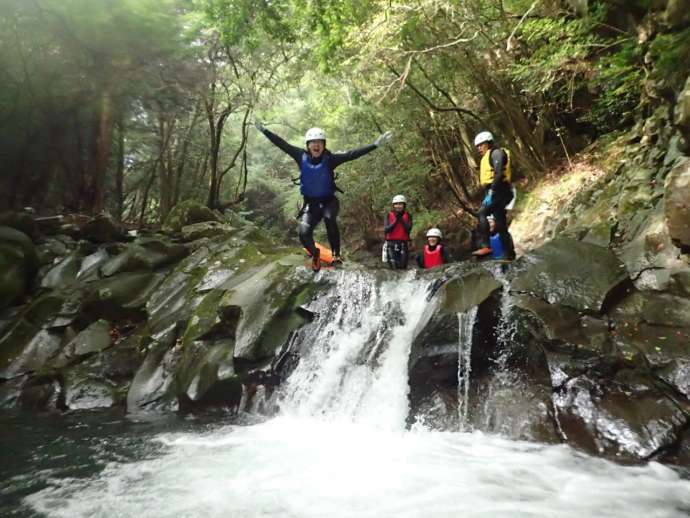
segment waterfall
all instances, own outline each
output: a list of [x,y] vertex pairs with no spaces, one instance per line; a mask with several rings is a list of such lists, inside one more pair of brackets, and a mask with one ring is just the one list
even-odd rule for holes
[[380,428],[403,429],[408,412],[408,360],[411,344],[419,328],[433,311],[434,299],[427,301],[427,289],[429,282],[414,279],[414,271],[393,280],[378,281],[374,275],[364,272],[343,272],[336,273],[335,285],[326,296],[321,297],[311,309],[319,315],[315,320],[298,331],[293,346],[300,359],[296,368],[278,390],[275,400],[283,414],[297,416],[317,416],[331,419],[370,424]]
[[458,411],[459,427],[460,431],[465,431],[468,427],[468,416],[470,384],[473,329],[478,309],[476,306],[469,310],[457,314],[458,318]]

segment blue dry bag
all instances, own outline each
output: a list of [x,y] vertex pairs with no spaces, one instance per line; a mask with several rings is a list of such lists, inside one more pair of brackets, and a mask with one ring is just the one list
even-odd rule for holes
[[499,233],[494,233],[496,234],[490,236],[490,245],[492,252],[492,259],[504,259],[504,250],[502,241]]

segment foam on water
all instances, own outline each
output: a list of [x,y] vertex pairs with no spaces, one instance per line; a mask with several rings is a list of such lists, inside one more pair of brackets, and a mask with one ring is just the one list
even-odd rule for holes
[[473,433],[448,433],[419,430],[408,432],[386,430],[361,424],[334,423],[312,418],[280,417],[255,426],[228,427],[203,435],[189,433],[158,436],[168,451],[157,458],[126,464],[111,464],[97,478],[85,480],[67,479],[53,481],[53,486],[25,499],[34,510],[51,517],[91,516],[96,517],[134,516],[161,517],[345,517],[521,517],[614,517],[651,516],[659,518],[685,517],[690,510],[690,482],[681,480],[671,469],[652,463],[644,467],[622,467],[609,462],[578,455],[566,446],[543,446]]

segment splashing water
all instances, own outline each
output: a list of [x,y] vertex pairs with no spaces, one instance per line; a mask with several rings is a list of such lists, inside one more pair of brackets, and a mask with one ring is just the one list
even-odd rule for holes
[[295,347],[302,352],[300,362],[278,393],[278,403],[283,413],[301,416],[325,416],[331,419],[346,420],[399,430],[404,427],[408,409],[407,365],[411,344],[418,329],[429,316],[434,307],[426,299],[428,281],[420,281],[407,278],[378,284],[373,276],[359,272],[341,272],[331,293],[321,301],[317,320],[301,330]]

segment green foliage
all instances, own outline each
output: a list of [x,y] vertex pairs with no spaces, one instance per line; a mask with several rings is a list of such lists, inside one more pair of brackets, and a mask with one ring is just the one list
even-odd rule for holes
[[602,133],[625,127],[633,122],[634,114],[634,108],[638,105],[642,91],[643,72],[642,63],[642,47],[634,41],[629,41],[622,44],[619,49],[601,58],[596,65],[596,73],[590,82],[590,87],[598,93],[590,113],[581,118],[596,125]]
[[667,86],[672,91],[677,92],[684,84],[688,74],[688,65],[690,62],[690,27],[681,31],[672,33],[658,35],[650,44],[649,53],[654,63],[654,67],[652,73],[652,78]]
[[511,75],[519,81],[523,90],[531,94],[538,93],[549,93],[557,102],[566,103],[572,92],[582,84],[592,65],[587,59],[593,51],[594,47],[600,45],[601,41],[594,31],[597,20],[591,17],[573,19],[563,18],[539,18],[527,21],[521,28],[519,36],[526,48],[524,55],[511,67]]

